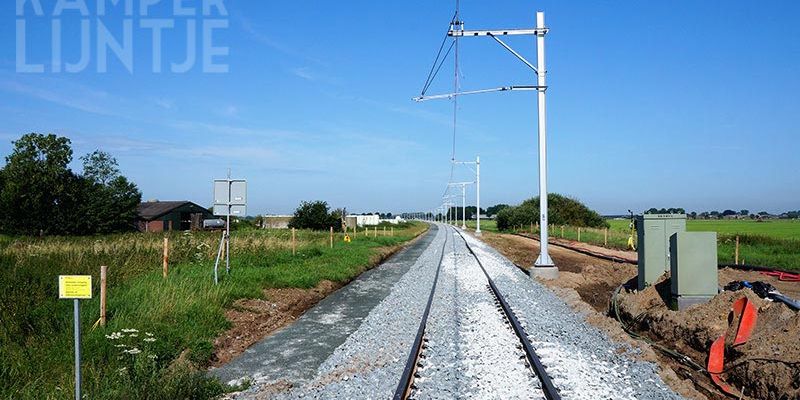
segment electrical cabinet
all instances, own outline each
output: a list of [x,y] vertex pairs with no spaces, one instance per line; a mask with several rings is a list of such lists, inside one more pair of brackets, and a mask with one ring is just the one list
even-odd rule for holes
[[681,310],[691,305],[706,302],[718,293],[717,248],[717,239],[716,232],[677,232],[670,237],[670,256],[672,305],[673,309]]
[[638,289],[641,290],[654,283],[666,272],[670,270],[670,238],[674,233],[686,231],[686,214],[645,214],[636,217],[636,223],[638,250]]

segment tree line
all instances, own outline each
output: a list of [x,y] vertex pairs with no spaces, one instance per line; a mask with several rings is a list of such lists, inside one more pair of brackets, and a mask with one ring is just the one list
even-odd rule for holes
[[[763,211],[756,213],[752,213],[747,209],[742,209],[738,211],[727,209],[723,211],[704,211],[699,213],[695,211],[687,213],[684,208],[649,208],[644,214],[686,214],[689,219],[721,219],[734,217],[756,219],[775,217],[770,213]],[[800,218],[800,211],[788,211],[776,217],[784,218],[795,219]]]
[[133,230],[138,206],[141,201],[141,193],[136,185],[121,174],[116,159],[108,153],[98,150],[80,157],[82,164],[82,173],[71,171],[69,165],[74,158],[70,139],[52,134],[29,133],[12,142],[13,150],[5,159],[6,163],[0,171],[0,231],[12,234],[37,235],[80,235],[112,233]]

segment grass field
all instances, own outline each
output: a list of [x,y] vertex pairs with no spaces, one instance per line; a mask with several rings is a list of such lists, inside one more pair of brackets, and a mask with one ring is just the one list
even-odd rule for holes
[[[495,220],[487,220],[481,219],[481,230],[484,231],[494,232],[498,232],[497,228],[497,224]],[[475,229],[477,222],[471,220],[466,223],[467,227],[471,229]]]
[[[748,220],[687,220],[687,231],[713,231],[718,233],[718,259],[720,263],[735,263],[735,237],[739,236],[740,247],[739,251],[741,264],[757,265],[796,270],[800,270],[800,220],[771,220],[763,222]],[[627,249],[630,232],[628,219],[622,220],[608,220],[610,226],[607,237],[603,229],[581,228],[580,241],[618,249]],[[552,237],[578,240],[578,229],[574,227],[563,227],[557,226],[550,232]],[[496,221],[481,221],[481,230],[497,232]],[[475,221],[467,221],[467,227],[475,229]],[[529,227],[524,227],[519,231],[530,232]]]
[[[696,232],[707,231],[713,231],[718,233],[718,259],[720,263],[733,263],[735,259],[735,238],[739,235],[740,249],[740,263],[789,269],[800,270],[800,220],[771,220],[760,222],[749,220],[691,220],[687,220],[687,230]],[[609,220],[611,230],[623,235],[629,231],[629,220]]]
[[0,342],[0,397],[17,399],[68,398],[72,397],[72,302],[57,300],[57,276],[61,274],[92,274],[97,283],[100,264],[109,266],[108,326],[91,329],[99,314],[98,288],[95,283],[95,298],[82,302],[84,394],[93,399],[126,399],[211,398],[226,390],[220,383],[207,378],[202,370],[212,355],[214,338],[229,327],[223,311],[239,298],[263,298],[263,289],[270,287],[312,288],[322,280],[347,282],[375,262],[379,249],[397,245],[418,235],[426,229],[425,224],[415,223],[395,228],[395,236],[382,236],[365,238],[362,232],[347,245],[338,233],[333,250],[329,246],[328,232],[298,231],[298,253],[292,256],[289,230],[234,231],[232,241],[231,276],[224,275],[220,285],[213,285],[213,263],[219,238],[217,233],[171,233],[170,275],[165,281],[161,275],[162,235],[137,233],[100,237],[74,238],[22,238],[0,237],[0,290],[3,294]]
[[[714,231],[721,235],[757,235],[769,237],[777,239],[791,239],[800,240],[800,220],[768,220],[764,222],[758,222],[750,220],[687,220],[687,231]],[[608,220],[612,229],[626,231],[628,230],[629,220]]]

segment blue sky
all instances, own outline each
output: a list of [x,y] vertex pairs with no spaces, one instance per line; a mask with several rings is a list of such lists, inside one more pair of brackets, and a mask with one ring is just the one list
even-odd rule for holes
[[[112,34],[121,38],[125,21],[133,22],[133,73],[111,54],[105,74],[97,71],[97,0],[85,0],[91,16],[70,9],[53,17],[54,0],[41,0],[44,16],[37,16],[29,0],[23,16],[16,16],[13,0],[4,2],[0,33],[0,156],[8,155],[12,140],[27,132],[57,133],[72,138],[76,157],[100,147],[116,156],[124,173],[140,186],[145,199],[211,201],[211,179],[223,177],[230,166],[234,176],[250,180],[250,214],[290,212],[301,200],[322,199],[351,211],[425,211],[438,205],[450,171],[452,104],[448,101],[416,103],[410,99],[418,94],[454,9],[454,1],[223,1],[228,15],[175,16],[172,0],[160,0],[145,17],[138,13],[139,0],[133,17],[126,17],[121,6],[112,7],[99,19]],[[533,26],[536,10],[545,10],[547,23],[549,160],[550,190],[576,197],[604,214],[673,206],[699,211],[725,208],[776,211],[800,209],[800,80],[797,67],[800,63],[800,3],[792,1],[748,2],[489,1],[461,0],[461,14],[467,29]],[[536,101],[533,91],[467,96],[460,100],[456,158],[482,157],[482,205],[518,202],[537,193]],[[461,39],[462,89],[474,89],[535,82],[529,70],[489,38]],[[213,31],[213,46],[227,46],[229,53],[214,60],[228,66],[228,73],[204,73],[199,65],[186,73],[171,73],[169,65],[186,59],[188,20],[200,25],[209,20],[225,20],[229,28]],[[52,72],[52,20],[60,20],[63,61],[74,64],[80,57],[82,18],[90,23],[90,66],[80,73]],[[156,18],[174,21],[175,29],[163,31],[162,73],[153,73],[152,31],[138,28],[141,21]],[[45,73],[18,73],[16,20],[26,21],[26,63],[44,65]],[[452,62],[446,63],[429,93],[448,92],[452,87]],[[516,36],[507,42],[532,59],[536,59],[533,38]],[[185,6],[199,5],[201,0],[183,0]],[[455,179],[469,179],[465,169]]]

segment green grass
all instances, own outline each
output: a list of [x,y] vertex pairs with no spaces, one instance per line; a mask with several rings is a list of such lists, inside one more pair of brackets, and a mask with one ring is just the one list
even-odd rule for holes
[[[800,220],[769,220],[762,222],[758,222],[750,220],[687,220],[687,231],[714,231],[721,235],[754,235],[765,236],[778,239],[791,239],[800,240]],[[608,220],[613,230],[627,231],[629,222],[626,218],[626,220]]]
[[[750,220],[691,220],[687,221],[687,231],[713,231],[718,233],[718,259],[720,263],[733,263],[735,259],[735,238],[739,235],[740,247],[739,251],[740,257],[739,262],[748,264],[800,270],[800,220],[769,220],[762,222]],[[613,231],[620,232],[627,232],[629,220],[609,220]]]
[[[171,234],[171,274],[165,281],[161,276],[161,234],[131,234],[89,238],[0,238],[0,290],[3,294],[0,340],[0,398],[70,398],[72,394],[72,303],[56,299],[57,274],[92,274],[97,283],[99,265],[109,265],[108,326],[91,330],[99,312],[98,290],[95,284],[95,298],[82,302],[84,392],[92,399],[189,398],[212,398],[226,389],[218,382],[208,379],[202,371],[212,355],[214,338],[229,327],[223,311],[239,298],[263,298],[263,289],[273,287],[314,288],[322,279],[345,283],[362,272],[374,261],[380,248],[400,244],[425,230],[424,224],[413,224],[395,228],[395,236],[365,237],[361,234],[347,245],[337,233],[334,249],[330,249],[328,233],[298,231],[298,253],[292,256],[289,231],[272,230],[235,232],[232,241],[231,276],[224,275],[220,285],[213,285],[213,259],[219,238],[216,233]],[[106,337],[124,329],[137,329],[115,340]],[[123,353],[134,347],[143,352],[136,354]]]
[[[498,232],[496,220],[489,220],[481,219],[481,230],[484,231],[494,232]],[[472,229],[476,229],[477,221],[468,220],[466,224],[468,228]]]

